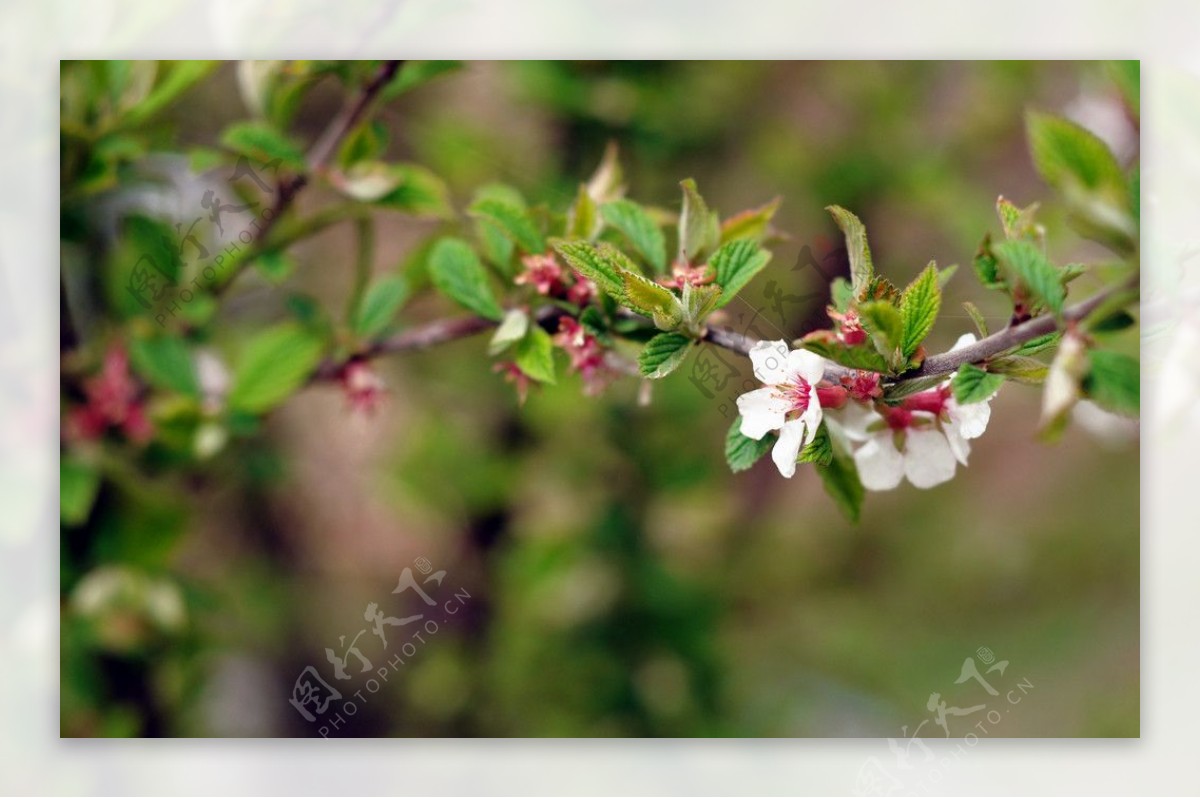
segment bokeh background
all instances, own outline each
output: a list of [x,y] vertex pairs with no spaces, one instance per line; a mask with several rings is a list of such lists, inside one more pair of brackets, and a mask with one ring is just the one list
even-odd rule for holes
[[[1138,732],[1138,452],[1136,432],[1104,418],[1084,417],[1053,447],[1035,440],[1039,393],[1011,385],[993,403],[992,425],[955,481],[928,492],[908,487],[869,496],[860,523],[847,523],[808,470],[785,482],[766,461],[744,475],[729,475],[721,451],[740,377],[714,396],[696,388],[683,368],[640,405],[636,381],[617,382],[603,397],[585,398],[573,379],[533,394],[523,407],[493,372],[481,337],[384,362],[389,400],[373,419],[350,414],[335,387],[310,387],[272,415],[260,435],[235,440],[203,468],[190,473],[134,472],[107,477],[86,523],[62,531],[61,733],[79,735],[305,736],[319,733],[288,704],[294,680],[310,664],[330,678],[324,651],[363,628],[363,606],[375,601],[391,615],[417,611],[409,598],[390,594],[401,571],[422,556],[447,573],[442,589],[470,592],[464,607],[334,734],[338,736],[904,736],[927,719],[931,692],[962,708],[980,703],[976,684],[955,685],[964,659],[985,646],[1010,665],[997,685],[1027,680],[1034,689],[991,730],[992,736],[1136,736]],[[940,350],[972,326],[957,304],[970,298],[998,325],[1006,309],[977,286],[967,265],[984,231],[997,229],[993,206],[998,193],[1022,204],[1041,200],[1053,259],[1093,261],[1107,256],[1074,236],[1026,154],[1023,114],[1028,107],[1065,113],[1105,136],[1124,159],[1137,153],[1137,138],[1106,65],[1090,63],[472,63],[385,107],[392,156],[426,165],[446,180],[460,209],[481,183],[509,182],[533,200],[564,207],[612,140],[619,145],[632,197],[665,208],[677,204],[678,180],[691,175],[723,215],[782,196],[777,226],[789,236],[728,321],[758,312],[786,338],[810,330],[822,314],[822,276],[804,252],[836,264],[837,234],[822,206],[839,203],[864,219],[879,270],[903,284],[930,261],[961,264],[930,345]],[[334,226],[296,250],[300,268],[282,288],[247,273],[220,311],[216,350],[286,311],[288,296],[299,292],[340,307],[355,246],[349,230]],[[149,612],[169,621],[107,636],[96,629],[129,618],[78,618],[75,593],[88,576],[114,565],[156,581]],[[232,63],[190,93],[169,113],[174,132],[162,151],[213,145],[223,125],[245,116]],[[374,270],[421,273],[421,245],[444,226],[381,213]],[[310,141],[342,102],[336,86],[317,87],[301,107],[294,131]],[[412,323],[455,313],[442,299],[425,292],[404,311]],[[773,283],[800,301],[776,316],[765,286]],[[329,198],[315,186],[298,203],[310,211]],[[386,659],[366,633],[361,648],[379,666]]]

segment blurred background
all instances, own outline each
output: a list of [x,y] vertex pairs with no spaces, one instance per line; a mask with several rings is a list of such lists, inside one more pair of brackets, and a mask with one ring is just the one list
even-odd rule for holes
[[[61,732],[63,735],[317,736],[343,701],[310,723],[288,701],[308,665],[347,698],[362,691],[331,736],[944,736],[928,706],[936,692],[951,708],[1003,701],[1007,689],[1028,684],[990,736],[1136,736],[1139,730],[1137,432],[1087,411],[1057,445],[1035,440],[1040,391],[1008,385],[994,402],[989,433],[975,443],[969,468],[935,490],[870,494],[858,525],[845,521],[810,469],[784,481],[768,462],[731,476],[722,457],[735,400],[749,365],[725,356],[735,373],[721,391],[689,380],[690,363],[638,403],[639,382],[625,378],[599,397],[584,397],[575,378],[534,393],[519,407],[512,389],[490,370],[485,336],[378,361],[389,391],[373,418],[349,412],[342,393],[333,386],[308,387],[248,436],[236,436],[201,468],[142,462],[108,471],[82,523],[62,529]],[[691,175],[723,216],[782,196],[773,264],[727,309],[727,323],[788,339],[823,324],[825,279],[840,268],[839,235],[823,207],[838,203],[861,216],[869,232],[877,270],[904,284],[930,261],[960,264],[929,346],[937,351],[973,328],[959,302],[978,303],[994,327],[1008,314],[972,277],[969,262],[984,232],[997,229],[998,194],[1024,205],[1041,200],[1051,255],[1057,262],[1104,260],[1065,226],[1062,210],[1038,180],[1026,151],[1023,114],[1031,108],[1068,114],[1136,158],[1137,132],[1103,63],[472,62],[384,107],[390,157],[426,165],[445,180],[461,210],[480,184],[503,182],[561,209],[596,166],[608,141],[619,146],[630,197],[663,208],[678,208],[678,180]],[[264,322],[283,317],[296,295],[340,307],[348,291],[355,239],[347,225],[334,226],[295,249],[297,269],[281,286],[255,272],[240,277],[217,313],[211,345],[218,353]],[[173,132],[154,151],[213,147],[224,125],[246,116],[233,63],[224,65],[167,113]],[[424,560],[446,576],[430,590],[440,603],[464,595],[410,656],[398,650],[418,625],[387,628],[386,652],[372,632],[363,607],[375,602],[387,617],[422,612],[416,593],[392,594],[405,567],[420,579]],[[380,212],[373,268],[420,281],[425,242],[455,225]],[[292,132],[310,142],[342,103],[337,86],[318,86],[301,103]],[[374,692],[354,655],[338,681],[325,649],[343,652],[354,636],[372,671],[398,655],[404,660]],[[419,292],[401,318],[412,323],[459,313],[431,292]],[[1009,665],[986,676],[1000,699],[960,683],[965,658]],[[316,185],[299,198],[301,210],[319,209],[330,195]],[[956,737],[984,718],[948,718]],[[67,257],[89,261],[90,249],[64,248]],[[1086,293],[1100,284],[1086,274],[1074,290]]]

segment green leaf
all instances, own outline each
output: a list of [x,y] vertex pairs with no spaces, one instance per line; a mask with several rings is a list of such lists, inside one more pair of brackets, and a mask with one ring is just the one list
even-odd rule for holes
[[603,228],[604,221],[601,217],[601,209],[587,191],[586,185],[581,184],[577,193],[576,198],[568,213],[566,231],[567,236],[573,238],[581,238],[589,241],[594,240]]
[[890,404],[898,403],[901,399],[937,386],[944,382],[944,377],[938,376],[906,379],[892,384],[885,387],[883,393],[884,400]]
[[365,293],[354,314],[353,329],[356,335],[363,340],[369,340],[383,332],[391,322],[409,294],[408,282],[402,277],[397,275],[389,275],[380,278],[372,283]]
[[1036,299],[1055,313],[1061,312],[1065,298],[1065,290],[1062,283],[1061,274],[1046,258],[1040,249],[1029,241],[1019,240],[1002,242],[993,246],[993,251],[1006,274],[1017,277],[1032,298]]
[[463,62],[452,60],[419,60],[405,62],[394,77],[381,92],[381,98],[385,101],[389,101],[413,89],[426,83],[443,74],[457,70],[462,67]]
[[[515,247],[513,242],[499,225],[485,218],[476,218],[475,223],[476,232],[484,258],[498,268],[502,274],[512,277],[511,262]],[[483,186],[476,191],[472,204],[488,199],[494,199],[524,209],[526,204],[519,191],[505,184],[494,183]]]
[[718,245],[720,238],[720,226],[717,214],[709,209],[699,192],[695,180],[688,178],[680,182],[683,193],[682,208],[678,223],[679,237],[679,245],[678,260],[691,264],[703,262],[704,256]]
[[981,339],[988,337],[988,327],[985,319],[978,307],[971,302],[965,301],[962,306],[974,323]]
[[274,285],[279,285],[286,281],[296,269],[296,260],[282,250],[275,249],[263,252],[256,257],[253,262],[255,269],[269,282]]
[[833,455],[832,441],[826,424],[822,422],[818,427],[817,431],[813,438],[798,455],[798,462],[805,463],[812,463],[822,466],[828,466],[832,463]]
[[973,268],[977,275],[980,282],[985,288],[993,290],[1006,290],[1007,286],[999,270],[999,265],[993,252],[990,234],[986,234],[977,251],[972,263]]
[[951,264],[938,272],[938,277],[937,282],[939,288],[944,288],[956,273],[958,269],[958,264]]
[[231,410],[257,414],[267,411],[288,397],[308,379],[320,360],[324,346],[321,340],[311,332],[293,323],[286,323],[263,331],[250,339],[238,360],[228,401]]
[[1115,352],[1103,350],[1091,350],[1089,354],[1089,371],[1083,381],[1084,394],[1098,405],[1109,411],[1137,417],[1140,409],[1140,366],[1137,359]]
[[988,361],[988,371],[998,375],[1002,375],[1007,379],[1017,382],[1034,385],[1041,384],[1045,380],[1048,373],[1048,364],[1034,358],[1020,355],[1009,355],[994,358]]
[[940,310],[941,294],[939,283],[939,274],[935,263],[931,262],[922,273],[905,288],[901,296],[900,311],[903,323],[902,351],[906,359],[911,357],[930,332]]
[[472,248],[464,240],[448,237],[440,240],[431,250],[428,264],[431,281],[437,290],[464,307],[486,318],[499,321],[503,314],[488,281],[486,271]]
[[279,159],[283,165],[297,172],[303,172],[307,168],[303,152],[285,136],[269,124],[255,121],[235,123],[226,128],[220,137],[221,144],[234,152],[260,162],[265,163]]
[[553,342],[551,336],[538,325],[530,325],[527,333],[516,346],[514,360],[518,368],[525,374],[538,382],[554,384],[556,379],[553,355]]
[[668,289],[631,271],[623,270],[620,273],[623,283],[622,303],[631,309],[652,317],[658,329],[669,330],[676,328],[683,319],[684,311],[677,297]]
[[884,373],[888,373],[890,369],[887,361],[873,348],[863,345],[849,346],[837,340],[836,336],[831,330],[818,330],[797,341],[798,345],[827,359],[846,367]]
[[777,439],[775,434],[767,434],[761,439],[755,440],[743,435],[740,430],[741,420],[740,416],[735,418],[727,434],[725,445],[725,457],[730,470],[735,473],[747,470],[772,448]]
[[1039,353],[1058,344],[1062,336],[1061,331],[1054,331],[1032,339],[1019,346],[1012,350],[1010,354],[1027,356]]
[[160,77],[148,95],[125,113],[122,119],[123,125],[140,125],[179,98],[183,93],[210,74],[222,62],[207,60],[181,60],[162,63],[169,65],[165,74]]
[[720,286],[714,284],[697,286],[690,283],[685,283],[682,292],[682,304],[684,320],[697,335],[705,319],[717,308],[723,296],[723,292]]
[[951,386],[956,401],[961,405],[969,404],[987,400],[997,391],[1004,381],[1004,375],[991,373],[971,364],[963,364],[952,379]]
[[666,248],[665,237],[659,227],[642,206],[629,200],[621,199],[600,206],[600,212],[605,222],[620,232],[630,243],[638,254],[651,266],[655,273],[663,273],[666,269]]
[[646,343],[638,357],[638,363],[641,374],[650,379],[659,379],[668,375],[678,368],[687,356],[692,339],[680,333],[660,333]]
[[837,276],[831,281],[830,286],[831,299],[837,311],[844,314],[847,311],[854,300],[854,292],[848,280],[841,276]]
[[724,244],[732,241],[746,239],[760,244],[766,235],[771,221],[782,201],[782,197],[777,197],[770,202],[758,208],[748,209],[725,220],[721,225],[720,243]]
[[624,294],[624,283],[609,250],[601,250],[586,241],[554,241],[553,247],[566,263],[584,277],[592,281],[603,291],[614,298],[621,298]]
[[902,367],[904,359],[903,346],[905,338],[905,325],[901,311],[889,302],[877,300],[860,304],[858,310],[864,328],[869,334],[878,352],[886,358],[894,369]]
[[768,264],[772,254],[750,239],[739,239],[723,244],[710,259],[709,264],[715,275],[714,282],[723,290],[716,307],[722,307],[732,300],[741,289]]
[[397,180],[397,186],[374,202],[378,206],[420,217],[437,218],[451,218],[454,214],[450,201],[448,188],[443,180],[430,170],[420,165],[408,163],[388,164],[389,173]]
[[832,497],[839,508],[851,521],[856,522],[860,519],[861,508],[865,495],[865,490],[858,475],[857,468],[845,442],[834,438],[831,432],[831,458],[827,465],[816,464],[816,469],[828,494]]
[[1032,239],[1037,238],[1037,230],[1034,218],[1039,205],[1035,203],[1023,209],[1017,206],[1002,196],[997,199],[997,212],[1002,224],[1006,239],[1011,240],[1026,238]]
[[505,313],[504,318],[493,335],[488,345],[488,355],[495,356],[513,344],[524,338],[529,327],[529,316],[525,311],[518,309],[511,309]]
[[63,525],[74,526],[82,524],[89,515],[99,489],[100,477],[94,466],[69,457],[62,457],[60,461],[60,518]]
[[859,296],[863,296],[875,274],[865,228],[856,215],[839,206],[833,205],[826,208],[831,214],[843,233],[850,262],[851,282],[854,293]]
[[156,338],[135,340],[130,344],[129,353],[131,362],[135,370],[153,386],[161,389],[178,392],[198,399],[202,395],[190,352],[181,338],[165,336]]
[[545,241],[532,219],[524,208],[496,199],[484,199],[473,204],[468,211],[474,216],[491,221],[528,254],[539,254],[545,251]]

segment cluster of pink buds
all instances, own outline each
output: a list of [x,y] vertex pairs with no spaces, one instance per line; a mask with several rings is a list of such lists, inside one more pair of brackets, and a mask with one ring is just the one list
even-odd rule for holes
[[588,280],[563,267],[551,253],[524,256],[522,260],[525,270],[514,278],[515,285],[531,285],[541,295],[565,300],[580,307],[587,306],[595,296],[595,286]]
[[571,369],[580,374],[584,383],[584,393],[589,396],[597,395],[606,388],[613,376],[605,361],[605,349],[594,335],[590,334],[576,319],[565,316],[560,320],[560,329],[554,338],[554,343],[562,348],[569,356]]
[[837,337],[840,342],[848,346],[858,345],[866,341],[867,336],[857,312],[852,309],[843,314],[831,307],[827,311],[829,316],[837,325]]
[[344,366],[339,375],[339,380],[349,407],[352,411],[373,415],[382,403],[386,393],[385,383],[365,360],[352,360]]
[[497,362],[493,367],[493,371],[502,374],[506,382],[513,384],[518,396],[519,403],[523,405],[527,398],[530,386],[534,384],[532,379],[522,371],[513,361]]
[[119,428],[133,443],[144,444],[153,437],[153,428],[146,415],[144,404],[139,398],[139,387],[129,371],[127,354],[121,346],[115,346],[106,353],[100,375],[85,380],[83,388],[88,401],[82,406],[74,408],[67,414],[64,435],[68,440],[83,441],[99,439],[108,428]]
[[716,278],[712,269],[706,264],[698,266],[693,266],[680,260],[673,265],[671,276],[660,279],[659,283],[665,287],[682,290],[685,284],[693,287],[710,284]]
[[871,402],[876,399],[882,398],[882,390],[880,384],[880,373],[858,370],[853,375],[840,377],[841,386],[846,389],[851,399],[861,402]]

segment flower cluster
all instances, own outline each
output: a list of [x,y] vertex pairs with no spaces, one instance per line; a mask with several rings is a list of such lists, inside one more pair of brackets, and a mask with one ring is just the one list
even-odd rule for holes
[[594,396],[602,392],[611,381],[614,376],[606,361],[606,350],[597,338],[575,319],[565,315],[561,320],[559,331],[553,338],[554,343],[565,351],[569,358],[571,370],[579,374],[583,381],[585,395]]
[[[767,386],[744,394],[736,400],[741,416],[741,434],[757,441],[777,430],[779,437],[772,450],[772,458],[783,477],[793,477],[801,449],[813,439],[822,420],[836,426],[845,439],[856,445],[852,455],[864,488],[877,491],[893,489],[905,479],[918,488],[930,488],[952,479],[958,464],[966,465],[970,449],[969,441],[984,434],[990,415],[990,397],[978,402],[962,405],[953,397],[949,380],[932,389],[906,397],[895,405],[882,401],[878,374],[863,372],[840,379],[838,386],[824,380],[824,360],[807,350],[790,350],[784,341],[759,342],[749,353],[756,377]],[[976,337],[966,333],[954,346],[955,350],[973,343]]]
[[101,373],[84,381],[83,388],[86,398],[86,403],[69,411],[64,424],[64,437],[70,440],[83,441],[99,439],[109,428],[117,428],[134,443],[144,444],[153,437],[153,428],[146,414],[139,386],[130,373],[127,353],[118,345],[106,352]]
[[585,307],[596,294],[596,289],[592,282],[563,267],[551,252],[525,256],[521,260],[524,270],[513,279],[514,284],[521,286],[532,286],[540,295],[552,298],[563,299],[579,307]]

